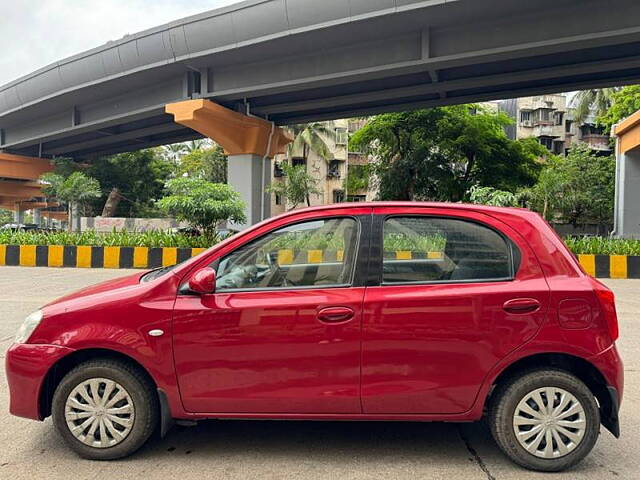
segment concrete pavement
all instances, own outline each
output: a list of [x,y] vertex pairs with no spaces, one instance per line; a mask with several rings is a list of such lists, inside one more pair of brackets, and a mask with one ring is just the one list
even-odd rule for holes
[[[523,470],[506,459],[495,445],[484,423],[459,425],[443,424],[348,422],[284,422],[218,421],[203,422],[194,428],[176,428],[163,440],[155,439],[133,457],[115,462],[95,462],[80,459],[64,446],[54,430],[50,418],[42,423],[13,417],[8,414],[8,396],[4,368],[0,372],[0,479],[90,479],[177,478],[181,480],[210,478],[249,479],[274,479],[287,478],[394,479],[499,480],[551,478],[564,479],[640,479],[640,457],[636,450],[640,443],[640,280],[611,280],[606,283],[616,291],[621,328],[619,347],[625,363],[626,387],[622,413],[622,438],[618,441],[602,428],[600,440],[590,456],[574,470],[563,474],[544,475]],[[93,283],[127,274],[128,271],[0,267],[0,355],[2,359],[24,317],[41,305],[63,294]]]

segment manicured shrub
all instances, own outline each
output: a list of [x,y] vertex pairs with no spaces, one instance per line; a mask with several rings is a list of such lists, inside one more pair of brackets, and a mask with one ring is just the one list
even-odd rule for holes
[[0,231],[0,244],[11,245],[77,245],[96,246],[151,247],[207,248],[224,239],[219,235],[212,237],[196,236],[165,231],[157,231],[139,232],[122,230],[108,233],[99,233],[94,231],[78,232],[22,232]]

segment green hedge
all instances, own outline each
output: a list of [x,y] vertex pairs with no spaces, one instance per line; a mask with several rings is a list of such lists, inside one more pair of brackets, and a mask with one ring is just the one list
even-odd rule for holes
[[140,232],[123,231],[100,233],[94,231],[78,232],[22,232],[0,231],[0,244],[11,245],[62,245],[73,246],[77,245],[92,246],[150,247],[207,248],[224,239],[220,237],[212,238],[160,231]]
[[616,239],[600,237],[568,237],[563,240],[574,254],[620,255],[640,256],[640,240],[628,239]]
[[[133,247],[140,246],[153,248],[162,247],[195,248],[207,248],[222,240],[222,237],[211,238],[161,231],[141,232],[123,231],[104,233],[89,231],[80,233],[58,232],[22,232],[0,231],[0,244],[9,245],[63,245],[110,246]],[[620,239],[612,239],[600,237],[568,237],[564,240],[574,254],[625,255],[640,255],[640,240]],[[277,238],[272,246],[283,249],[301,249],[340,250],[344,248],[342,237],[329,235],[312,235],[297,233],[290,233]],[[384,240],[384,249],[390,251],[408,251],[421,252],[442,251],[445,241],[443,237],[436,235],[416,238],[397,234],[388,234]]]

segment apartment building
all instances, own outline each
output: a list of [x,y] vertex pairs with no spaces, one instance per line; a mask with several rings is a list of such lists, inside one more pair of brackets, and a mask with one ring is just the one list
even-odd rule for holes
[[[358,152],[350,152],[348,144],[350,135],[364,126],[367,120],[350,119],[343,119],[325,123],[334,131],[334,135],[328,136],[325,140],[331,153],[330,159],[326,160],[313,151],[309,151],[305,159],[302,151],[294,151],[287,155],[278,155],[274,160],[272,183],[285,181],[281,163],[288,161],[289,154],[291,163],[295,166],[304,165],[311,176],[317,180],[317,186],[322,193],[311,195],[310,200],[312,206],[346,202],[359,202],[373,200],[376,192],[367,187],[353,191],[348,190],[347,179],[349,172],[353,175],[361,176],[368,163],[368,157]],[[286,199],[276,195],[272,195],[271,211],[274,216],[291,209],[291,205],[287,204]],[[307,205],[298,205],[299,209]]]
[[552,152],[556,154],[563,154],[566,148],[567,138],[567,97],[561,94],[553,94],[504,100],[499,102],[499,109],[506,113],[516,122],[507,128],[507,135],[512,139],[535,138]]
[[603,134],[602,129],[596,125],[593,117],[578,125],[574,117],[574,109],[569,106],[569,100],[567,94],[551,94],[498,101],[499,110],[508,114],[515,122],[506,129],[509,138],[514,139],[535,138],[554,154],[564,154],[575,142],[582,142],[588,144],[592,149],[603,152],[610,152],[610,147],[607,135]]

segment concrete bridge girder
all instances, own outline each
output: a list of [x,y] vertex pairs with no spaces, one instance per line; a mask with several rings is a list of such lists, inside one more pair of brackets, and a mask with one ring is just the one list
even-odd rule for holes
[[275,121],[279,125],[431,106],[634,82],[640,78],[640,3],[633,0],[620,0],[614,8],[600,0],[538,0],[532,3],[503,0],[346,0],[342,2],[321,2],[310,0],[251,0],[145,31],[51,65],[0,89],[0,148],[31,156],[67,155],[82,158],[197,138],[201,134],[174,122],[164,113],[165,104],[204,97],[232,110],[240,103],[253,114]]

